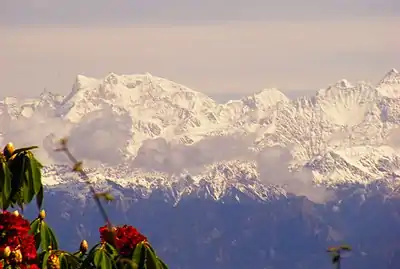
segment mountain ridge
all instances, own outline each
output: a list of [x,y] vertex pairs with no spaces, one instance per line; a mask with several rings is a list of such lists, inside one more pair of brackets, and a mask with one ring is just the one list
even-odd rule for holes
[[[351,83],[346,80],[340,80],[310,97],[302,97],[291,100],[277,89],[265,89],[240,99],[220,104],[207,95],[192,90],[182,85],[150,74],[124,75],[109,74],[102,79],[89,78],[81,75],[77,77],[70,94],[64,97],[48,92],[43,92],[37,100],[20,101],[14,98],[8,98],[0,102],[0,120],[6,127],[0,137],[9,140],[15,132],[14,127],[21,119],[33,122],[40,120],[43,124],[49,118],[58,122],[71,138],[72,147],[81,159],[104,162],[104,167],[97,168],[96,173],[111,173],[110,180],[128,188],[116,176],[122,168],[126,170],[126,181],[136,182],[130,188],[138,187],[143,192],[171,188],[168,195],[172,195],[175,203],[181,195],[197,194],[217,200],[222,199],[232,188],[260,200],[286,194],[286,190],[300,192],[310,195],[316,186],[333,187],[344,183],[351,184],[355,183],[368,184],[376,180],[386,180],[400,168],[399,145],[393,138],[400,128],[400,74],[393,68],[376,84],[364,82]],[[44,174],[45,184],[52,186],[76,182],[66,173],[53,176],[64,169],[56,165],[50,165]],[[50,152],[54,144],[53,138],[47,134],[42,142],[49,156],[54,157],[54,153]],[[179,177],[183,172],[196,180],[189,183]],[[105,160],[108,154],[112,160]],[[273,169],[280,173],[270,173]],[[232,174],[241,175],[235,178]],[[100,143],[93,148],[95,142]]]

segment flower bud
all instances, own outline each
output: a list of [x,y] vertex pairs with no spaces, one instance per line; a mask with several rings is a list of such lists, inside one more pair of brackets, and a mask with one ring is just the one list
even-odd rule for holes
[[9,246],[5,247],[2,251],[1,256],[5,258],[8,258],[10,256],[11,252],[11,250]]
[[45,210],[42,209],[39,214],[39,218],[42,220],[44,220],[46,216],[46,214]]
[[17,263],[21,263],[23,259],[23,257],[20,249],[16,249],[18,250],[14,250],[11,254],[11,258],[13,261],[13,262]]
[[88,242],[86,240],[82,240],[81,244],[80,245],[80,253],[81,251],[84,255],[87,251],[88,249]]
[[9,142],[5,147],[3,150],[3,153],[4,155],[7,159],[11,157],[13,154],[15,150],[15,148],[13,144],[14,143]]
[[60,261],[58,256],[54,254],[51,254],[48,259],[47,261],[48,265],[49,268],[52,269],[60,269]]
[[15,210],[12,214],[17,217],[20,216],[19,212],[17,211],[19,210]]

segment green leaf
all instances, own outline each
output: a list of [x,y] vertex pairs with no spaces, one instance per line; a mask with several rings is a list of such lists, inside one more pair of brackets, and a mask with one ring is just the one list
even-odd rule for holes
[[92,267],[89,265],[93,263],[94,255],[101,245],[101,243],[98,243],[91,248],[83,262],[81,268],[88,268]]
[[112,261],[106,252],[103,248],[99,248],[94,254],[94,258],[93,260],[96,267],[102,269],[112,269],[113,267]]
[[25,166],[24,177],[23,187],[24,201],[25,204],[29,204],[32,200],[35,194],[32,177],[31,170],[31,166],[30,159],[26,156],[24,156],[24,162]]
[[65,257],[69,265],[69,268],[74,269],[76,269],[80,267],[81,263],[81,262],[80,258],[77,257],[68,253],[65,253]]
[[43,221],[41,221],[40,233],[41,241],[41,247],[43,251],[47,251],[50,246],[52,250],[54,250],[58,249],[58,243],[56,238],[53,232],[49,226]]
[[23,152],[12,156],[16,156],[13,158],[8,160],[8,165],[12,175],[11,185],[10,204],[12,207],[16,204],[20,207],[23,212],[24,202],[24,190],[23,190],[25,171],[25,156]]
[[110,244],[106,242],[105,243],[104,248],[108,255],[112,258],[114,258],[118,256],[119,254],[117,250],[118,249],[114,249],[116,248]]
[[51,240],[52,249],[58,249],[58,241],[52,229],[48,226],[47,226],[49,234],[50,234]]
[[88,253],[88,255],[90,255],[94,254],[94,253],[99,247],[99,245],[100,247],[102,243],[98,243],[92,247]]
[[17,171],[20,173],[13,173],[13,175],[19,174],[18,175],[18,179],[20,183],[24,182],[25,177],[26,165],[25,160],[26,162],[25,154],[23,153],[21,153],[17,155],[16,160],[17,161],[18,159],[19,163],[19,169],[21,170]]
[[138,267],[139,268],[143,268],[145,264],[146,256],[146,252],[143,241],[137,244],[133,252],[132,256],[132,260]]
[[153,249],[148,247],[150,246],[146,244],[145,247],[147,255],[146,264],[146,269],[159,269],[161,268],[161,264],[160,264],[158,259],[153,250],[151,250]]
[[60,269],[68,269],[70,268],[69,263],[68,261],[65,253],[61,253],[58,257],[59,257],[60,263]]
[[87,259],[92,258],[93,260],[94,254],[101,245],[103,243],[98,243],[92,247],[87,254],[87,256],[86,260],[89,260]]
[[36,250],[38,250],[40,248],[41,244],[41,236],[40,232],[34,235],[35,245]]
[[39,191],[36,195],[36,203],[39,210],[42,206],[44,197],[44,192],[43,187],[42,185]]
[[48,231],[46,223],[42,221],[40,229],[41,243],[41,248],[43,251],[47,251],[51,245],[51,236],[49,232]]
[[169,269],[169,268],[165,262],[159,258],[158,259],[161,265],[161,268],[165,269]]
[[43,259],[41,260],[42,262],[42,269],[47,269],[47,262],[51,254],[51,252],[49,251],[44,251],[43,253],[42,251]]
[[80,251],[78,251],[72,254],[75,258],[76,258],[80,260],[81,259],[86,255],[84,254]]
[[1,161],[0,170],[0,187],[2,191],[1,190],[0,204],[2,209],[4,210],[8,208],[9,204],[9,200],[11,192],[11,181],[12,177],[11,172],[8,167],[7,163],[3,161]]
[[118,262],[121,266],[117,267],[119,268],[124,269],[137,269],[139,268],[137,264],[134,262],[126,258],[120,258],[117,260]]
[[39,249],[41,240],[40,230],[41,222],[39,218],[36,218],[36,219],[32,221],[30,225],[30,229],[29,233],[34,236],[35,244],[36,249]]
[[[154,259],[157,265],[156,265],[157,267],[155,268],[167,269],[169,268],[165,262],[160,259],[156,254],[154,248],[147,242],[144,243],[142,242],[143,245],[147,250],[148,251],[147,260],[152,259]],[[147,266],[147,268],[149,268],[150,269],[152,267]]]
[[[41,206],[43,199],[43,192],[41,180],[41,169],[43,166],[34,156],[29,150],[38,147],[27,147],[29,148],[18,149],[14,152],[12,157],[7,161],[11,176],[11,189],[8,205],[14,206],[16,204],[23,210],[25,205],[31,202],[36,194],[37,204]],[[3,207],[7,206],[3,202]]]
[[41,208],[43,201],[43,187],[41,179],[41,170],[43,166],[34,156],[31,152],[28,153],[29,163],[29,171],[30,179],[32,183],[33,187],[33,191],[36,196],[36,200],[38,208],[39,209]]
[[32,235],[34,235],[38,233],[40,233],[40,220],[41,219],[37,218],[31,222],[30,225],[30,229],[29,233]]
[[42,188],[41,173],[41,169],[42,167],[40,163],[32,156],[30,159],[31,163],[31,167],[30,165],[31,171],[32,180],[34,187],[34,191],[36,195],[40,190]]
[[143,242],[146,247],[147,248],[154,252],[155,254],[156,252],[149,242],[145,241],[147,242]]
[[38,205],[41,205],[43,200],[42,195],[42,188],[43,188],[41,180],[41,171],[42,165],[36,160],[31,152],[27,152],[24,158],[25,169],[24,174],[25,172],[24,181],[24,200],[25,204],[30,203],[35,195],[40,195],[37,197],[37,201]]

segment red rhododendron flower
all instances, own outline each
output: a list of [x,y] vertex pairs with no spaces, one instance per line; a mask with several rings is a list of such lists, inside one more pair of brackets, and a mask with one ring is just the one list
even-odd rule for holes
[[29,232],[30,228],[30,223],[20,215],[16,216],[16,215],[7,211],[5,211],[0,214],[0,231],[6,231],[11,234],[16,235],[24,234]]
[[120,255],[125,256],[131,256],[137,244],[148,240],[145,236],[138,232],[136,228],[127,225],[115,227],[112,232],[110,232],[107,225],[99,228],[100,236],[102,242],[106,242],[114,246],[118,250]]
[[38,268],[34,264],[36,261],[37,255],[34,238],[33,236],[29,234],[30,227],[30,223],[20,215],[16,215],[7,211],[3,211],[5,212],[0,213],[0,250],[4,250],[9,248],[9,256],[5,260],[6,263],[16,265],[22,269],[27,268],[27,265],[32,265],[31,267],[34,269]]
[[39,269],[38,265],[35,264],[31,264],[29,268],[32,269]]

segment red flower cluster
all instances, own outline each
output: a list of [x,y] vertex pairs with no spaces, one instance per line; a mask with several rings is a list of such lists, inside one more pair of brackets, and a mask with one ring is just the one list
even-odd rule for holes
[[39,269],[36,264],[37,255],[34,238],[33,236],[29,234],[30,227],[30,223],[20,215],[5,211],[0,214],[0,260],[3,259],[3,263],[0,262],[0,269],[6,264],[17,266],[22,269],[28,268],[35,269]]
[[100,236],[102,242],[106,242],[114,246],[119,252],[120,256],[130,257],[132,254],[135,248],[138,243],[147,241],[146,237],[137,231],[137,229],[131,226],[126,225],[115,227],[114,226],[113,231],[109,231],[108,226],[106,225],[99,228]]

